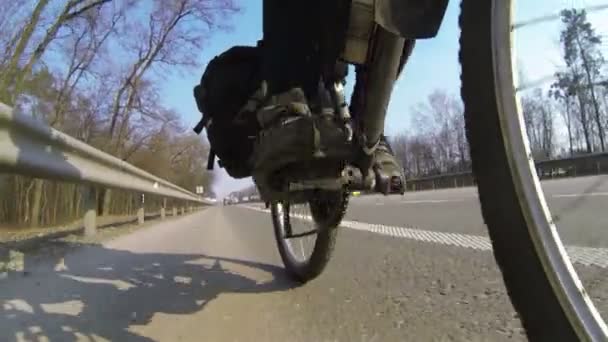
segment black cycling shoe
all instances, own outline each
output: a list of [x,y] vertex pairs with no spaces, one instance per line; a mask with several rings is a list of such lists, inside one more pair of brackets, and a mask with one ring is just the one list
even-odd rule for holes
[[394,155],[394,152],[383,134],[379,141],[370,147],[365,147],[364,139],[360,139],[357,145],[353,163],[361,172],[364,184],[364,189],[372,190],[387,195],[393,193],[399,193],[403,194],[405,191],[405,178],[402,167]]
[[373,154],[373,166],[372,166],[376,179],[376,191],[386,195],[394,193],[404,194],[406,187],[406,181],[403,169],[396,157],[385,136],[383,134]]

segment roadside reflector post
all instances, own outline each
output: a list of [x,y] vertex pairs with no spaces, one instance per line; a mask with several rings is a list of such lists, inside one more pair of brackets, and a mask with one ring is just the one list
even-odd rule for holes
[[83,220],[84,226],[84,232],[85,236],[92,236],[96,235],[97,231],[96,221],[97,213],[97,196],[95,188],[92,186],[87,186],[84,192],[84,207],[85,211]]
[[141,194],[139,206],[137,212],[137,217],[139,226],[140,225],[144,223],[144,205],[145,199],[144,194]]

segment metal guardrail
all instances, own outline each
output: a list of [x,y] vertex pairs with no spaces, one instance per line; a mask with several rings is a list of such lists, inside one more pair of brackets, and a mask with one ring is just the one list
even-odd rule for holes
[[[555,179],[559,178],[587,176],[608,173],[608,153],[603,152],[580,155],[564,158],[540,161],[536,162],[537,173],[540,179]],[[472,172],[466,172],[454,173],[408,179],[406,183],[407,189],[409,191],[431,190],[445,188],[472,186],[476,185]]]
[[450,188],[471,186],[476,185],[472,172],[461,172],[459,173],[454,173],[439,175],[416,178],[406,180],[406,187],[407,191],[433,190],[443,188]]
[[582,176],[602,174],[608,172],[608,153],[602,152],[574,156],[566,158],[542,161],[536,163],[537,172],[541,178],[577,177]]
[[38,178],[71,182],[83,184],[98,185],[166,197],[185,201],[189,204],[197,204],[210,205],[214,204],[189,191],[151,174],[132,165],[52,128],[40,121],[28,116],[16,115],[10,107],[0,103],[0,173],[15,173]]
[[193,202],[206,203],[202,198],[188,191],[138,168],[130,164],[47,126],[43,123],[31,117],[15,115],[10,107],[0,103],[0,172],[8,172],[28,175],[33,177],[99,185],[180,199]]

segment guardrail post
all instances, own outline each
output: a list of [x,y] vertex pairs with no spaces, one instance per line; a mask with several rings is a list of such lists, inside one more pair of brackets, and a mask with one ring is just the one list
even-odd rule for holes
[[166,209],[166,200],[167,199],[163,198],[161,206],[161,219],[164,220],[166,215],[165,211]]
[[97,209],[97,195],[94,187],[89,185],[85,191],[85,195],[84,206],[85,212],[83,220],[84,228],[84,232],[85,236],[94,236],[97,231],[96,223]]
[[144,194],[142,194],[140,199],[140,203],[139,207],[137,211],[138,224],[140,225],[144,223],[144,200],[145,202]]

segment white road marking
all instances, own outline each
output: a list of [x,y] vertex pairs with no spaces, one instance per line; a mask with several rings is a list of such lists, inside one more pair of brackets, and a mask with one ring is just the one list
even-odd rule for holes
[[430,204],[437,203],[456,202],[462,202],[462,200],[432,200],[428,199],[430,200],[404,200],[400,201],[400,203],[409,204]]
[[562,194],[558,194],[551,196],[554,198],[562,198],[581,197],[585,197],[604,196],[608,196],[608,192],[592,192],[588,193],[578,193]]
[[[491,251],[492,248],[490,239],[483,236],[472,235],[456,233],[438,232],[409,227],[401,227],[378,224],[373,224],[356,221],[343,220],[340,226],[356,230],[366,231],[378,234],[414,240],[468,248],[484,251]],[[566,249],[572,262],[588,266],[594,265],[603,268],[608,268],[608,248],[601,248],[577,246],[566,246]],[[267,213],[270,210],[251,206],[242,206],[246,208]],[[297,215],[298,218],[310,221],[313,219],[309,216]]]

